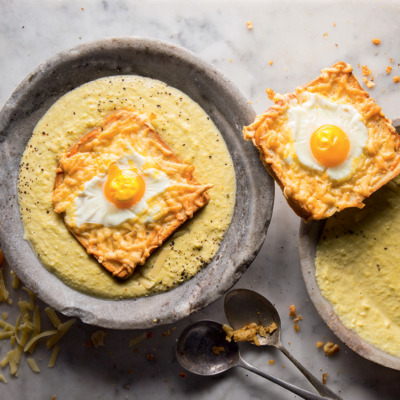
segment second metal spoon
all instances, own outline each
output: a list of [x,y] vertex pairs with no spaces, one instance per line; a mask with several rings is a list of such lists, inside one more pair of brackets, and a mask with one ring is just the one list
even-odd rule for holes
[[225,298],[224,308],[227,319],[234,330],[239,329],[253,322],[267,326],[275,322],[278,328],[271,334],[266,337],[257,336],[260,345],[269,345],[278,348],[304,375],[322,396],[326,396],[338,400],[343,399],[332,391],[313,375],[291,355],[287,349],[283,345],[280,339],[281,324],[279,315],[275,307],[263,296],[253,291],[245,289],[237,289],[228,293]]

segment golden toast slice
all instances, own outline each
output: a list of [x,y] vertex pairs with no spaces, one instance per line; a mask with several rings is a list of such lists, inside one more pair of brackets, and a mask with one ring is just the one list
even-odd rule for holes
[[[115,112],[105,119],[103,125],[91,131],[84,136],[67,152],[61,155],[56,173],[53,201],[55,211],[63,214],[65,225],[84,247],[88,253],[92,255],[115,277],[125,279],[129,277],[137,265],[143,264],[152,252],[161,245],[163,241],[199,209],[208,203],[209,197],[206,192],[212,185],[198,183],[193,175],[194,167],[181,162],[156,132],[151,123],[152,116],[137,112],[121,110]],[[76,216],[76,197],[82,195],[86,183],[95,177],[107,175],[109,166],[117,159],[124,157],[129,148],[146,157],[154,166],[167,175],[172,184],[161,193],[153,197],[150,201],[157,205],[157,212],[150,214],[145,218],[135,218],[126,220],[115,226],[107,226],[97,223],[84,223],[78,226]]]
[[[381,109],[360,85],[352,72],[352,67],[344,62],[338,62],[330,68],[324,69],[318,78],[293,92],[283,95],[274,94],[271,89],[267,89],[270,98],[276,103],[264,113],[257,116],[254,122],[243,129],[244,139],[252,141],[259,151],[261,159],[265,167],[281,188],[289,204],[298,215],[305,220],[326,218],[347,207],[364,207],[362,201],[400,173],[400,138],[393,127],[390,120],[386,118]],[[299,162],[299,155],[294,150],[294,139],[292,127],[289,122],[289,110],[308,101],[313,93],[335,104],[355,108],[360,115],[368,134],[366,142],[362,149],[360,156],[351,161],[351,173],[343,179],[332,179],[326,170],[316,170]]]

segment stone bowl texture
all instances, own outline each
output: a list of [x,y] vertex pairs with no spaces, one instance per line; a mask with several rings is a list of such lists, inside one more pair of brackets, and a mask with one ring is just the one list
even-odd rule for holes
[[[253,260],[264,242],[273,209],[274,189],[273,181],[265,170],[253,145],[243,140],[241,131],[243,126],[254,121],[255,112],[236,88],[213,67],[188,50],[156,40],[140,38],[111,38],[87,44],[60,53],[39,67],[19,85],[0,113],[0,225],[0,245],[10,265],[28,288],[41,299],[65,315],[77,317],[86,323],[108,328],[125,329],[144,329],[157,325],[171,323],[183,318],[215,301],[234,285]],[[101,77],[124,74],[137,75],[158,79],[184,92],[201,106],[214,122],[226,141],[235,168],[237,192],[233,218],[218,252],[211,263],[190,280],[171,291],[143,298],[124,300],[112,300],[93,297],[77,291],[66,285],[42,265],[27,241],[23,239],[24,231],[20,216],[17,192],[18,173],[21,156],[36,124],[54,102],[66,93],[83,84]]]
[[[338,316],[333,309],[332,305],[322,294],[316,280],[315,259],[318,241],[324,226],[324,221],[314,221],[306,223],[301,222],[299,236],[299,249],[302,273],[308,293],[319,314],[328,326],[339,339],[359,355],[371,361],[396,370],[400,370],[400,358],[391,355],[382,351],[364,340],[355,332],[344,326]],[[393,120],[393,124],[400,135],[400,118]]]

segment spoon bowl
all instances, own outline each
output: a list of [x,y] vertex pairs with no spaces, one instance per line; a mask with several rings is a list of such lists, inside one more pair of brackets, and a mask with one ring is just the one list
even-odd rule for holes
[[[188,327],[182,332],[178,341],[176,353],[179,362],[185,369],[193,373],[204,376],[216,375],[234,367],[239,355],[239,349],[237,343],[233,342],[226,342],[226,335],[221,325],[212,321],[200,321]],[[223,356],[221,354],[215,354],[219,351],[212,350],[214,346],[220,349],[223,348]]]
[[224,305],[226,316],[232,328],[236,330],[241,328],[253,322],[264,326],[268,326],[274,322],[278,328],[273,333],[265,337],[257,336],[260,345],[270,345],[276,347],[280,345],[280,341],[281,321],[278,313],[274,306],[263,296],[258,293],[244,289],[238,289],[230,292],[226,295]]

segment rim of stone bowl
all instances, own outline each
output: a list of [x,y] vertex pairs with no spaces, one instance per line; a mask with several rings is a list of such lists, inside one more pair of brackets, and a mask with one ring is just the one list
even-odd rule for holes
[[[84,44],[58,54],[41,65],[18,86],[0,113],[0,239],[1,247],[10,265],[28,288],[39,298],[65,315],[77,317],[86,323],[107,328],[124,329],[144,329],[177,321],[214,302],[234,285],[254,259],[263,244],[271,218],[274,198],[274,183],[259,159],[258,152],[252,144],[243,140],[241,132],[243,126],[254,122],[255,112],[237,88],[215,68],[190,51],[172,44],[153,39],[133,37],[129,38],[111,38]],[[75,290],[65,284],[42,265],[27,241],[23,239],[24,231],[20,216],[17,191],[17,184],[20,159],[36,124],[54,102],[66,93],[83,84],[98,78],[113,75],[138,75],[160,80],[184,92],[201,106],[211,118],[224,138],[233,161],[236,175],[236,201],[232,220],[217,254],[210,263],[191,279],[170,291],[136,299],[114,300],[97,298]]]

